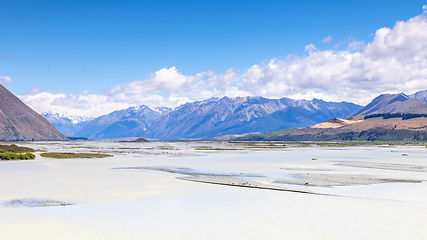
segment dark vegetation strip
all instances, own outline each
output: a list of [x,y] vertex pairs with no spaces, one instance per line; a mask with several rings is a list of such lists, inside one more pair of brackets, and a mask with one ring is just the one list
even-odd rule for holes
[[364,119],[376,118],[381,117],[384,119],[395,118],[400,118],[403,120],[411,119],[414,118],[427,117],[427,114],[406,113],[380,113],[378,114],[373,114],[364,116]]
[[331,135],[320,133],[315,134],[293,135],[284,135],[266,139],[272,141],[272,140],[281,141],[370,141],[374,142],[381,141],[389,142],[412,141],[427,141],[427,132],[423,131],[414,131],[403,129],[394,129],[374,128],[359,132],[348,132]]
[[330,134],[323,131],[311,134],[286,134],[268,137],[266,138],[239,138],[234,140],[234,142],[242,142],[246,141],[253,142],[266,142],[271,141],[294,142],[310,142],[307,144],[312,144],[319,145],[319,142],[324,141],[332,142],[333,141],[343,142],[352,141],[356,141],[355,145],[364,145],[368,142],[372,142],[372,145],[383,144],[380,142],[391,142],[395,145],[406,145],[408,141],[419,142],[423,142],[427,141],[427,131],[418,131],[403,129],[374,128],[358,132],[352,131]]
[[276,148],[299,147],[314,147],[312,146],[321,147],[333,147],[372,146],[397,146],[401,145],[410,146],[423,146],[427,147],[426,141],[414,141],[410,140],[404,141],[363,141],[355,140],[351,141],[347,140],[339,140],[323,141],[300,141],[290,140],[266,141],[268,140],[260,141],[230,141],[230,143],[236,144],[251,148]]

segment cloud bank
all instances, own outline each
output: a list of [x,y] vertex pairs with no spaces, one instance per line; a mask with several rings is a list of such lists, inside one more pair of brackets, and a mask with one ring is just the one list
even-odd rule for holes
[[[19,97],[38,112],[53,111],[73,115],[82,115],[95,117],[115,110],[137,105],[160,106],[174,107],[186,102],[224,96],[234,97],[239,96],[262,96],[270,98],[277,98],[286,97],[298,99],[306,99],[319,98],[329,101],[349,101],[361,104],[365,104],[381,93],[394,93],[398,92],[413,93],[427,88],[427,4],[423,9],[423,14],[405,21],[398,21],[393,28],[382,28],[377,30],[372,41],[366,44],[356,40],[349,42],[346,50],[318,50],[314,44],[310,44],[305,47],[306,56],[289,56],[285,59],[272,59],[263,63],[254,65],[247,69],[243,70],[232,68],[223,73],[209,71],[187,76],[182,74],[175,66],[161,69],[155,72],[145,80],[129,82],[109,88],[106,94],[102,95],[85,92],[79,95],[43,92],[32,92]],[[326,37],[323,42],[328,43],[333,41],[332,37]],[[1,77],[0,81],[8,81],[7,77]]]

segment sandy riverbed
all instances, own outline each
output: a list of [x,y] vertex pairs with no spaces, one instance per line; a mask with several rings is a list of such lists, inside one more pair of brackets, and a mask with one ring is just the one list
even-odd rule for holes
[[46,151],[79,152],[101,152],[111,154],[115,157],[96,159],[49,159],[38,156],[34,161],[0,161],[0,239],[388,239],[425,239],[427,220],[427,147],[327,147],[261,148],[223,143],[177,142],[124,143],[102,142],[39,142],[19,144]]

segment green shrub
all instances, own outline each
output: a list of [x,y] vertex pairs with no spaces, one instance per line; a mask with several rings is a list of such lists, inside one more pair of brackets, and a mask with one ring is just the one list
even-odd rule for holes
[[0,153],[0,159],[3,160],[26,160],[35,159],[35,155],[31,153],[25,153],[21,154],[10,152],[6,152],[8,153]]
[[5,153],[9,152],[14,153],[21,153],[34,152],[34,149],[26,147],[21,147],[14,144],[10,144],[12,145],[0,145],[0,153]]

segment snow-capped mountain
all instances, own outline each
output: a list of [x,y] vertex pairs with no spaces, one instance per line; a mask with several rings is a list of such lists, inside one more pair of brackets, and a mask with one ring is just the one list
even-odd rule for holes
[[[109,114],[101,116],[92,120],[88,124],[75,134],[75,136],[82,137],[86,137],[91,139],[110,138],[114,138],[129,137],[124,134],[136,128],[146,129],[149,123],[156,119],[161,115],[170,111],[171,109],[164,107],[160,107],[153,110],[149,107],[144,105],[140,105],[142,106],[131,107],[127,109],[115,111]],[[134,137],[133,133],[130,137]]]
[[72,137],[79,131],[88,123],[93,119],[92,117],[76,116],[68,116],[64,114],[62,114],[51,112],[47,112],[40,114],[45,118],[56,128],[63,134],[67,136]]
[[90,121],[94,119],[93,117],[81,116],[74,116],[63,114],[53,112],[49,111],[51,112],[45,112],[41,114],[42,116],[46,118],[61,119],[65,119],[70,120],[73,124],[77,124],[82,122],[86,122]]
[[427,103],[427,90],[423,90],[425,91],[420,91],[415,93],[411,95],[409,95],[409,98],[413,99],[417,99],[425,103]]
[[99,117],[91,121],[73,136],[85,137],[92,139],[121,138],[128,137],[140,137],[166,140],[171,139],[195,139],[220,136],[230,134],[239,134],[257,132],[265,132],[288,127],[303,127],[322,122],[335,117],[343,118],[363,107],[352,103],[344,102],[337,103],[314,99],[310,101],[306,100],[295,100],[287,98],[277,99],[268,99],[260,97],[240,97],[234,98],[224,97],[222,98],[214,98],[184,104],[172,110],[168,108],[160,108],[153,109],[143,105],[113,112]]
[[153,123],[151,127],[146,131],[136,131],[137,133],[151,138],[162,139],[191,138],[200,138],[213,137],[231,134],[240,134],[256,132],[264,132],[291,127],[302,127],[317,123],[335,117],[345,117],[361,107],[351,103],[332,103],[314,99],[313,101],[301,100],[295,100],[286,98],[278,99],[268,99],[260,97],[242,97],[232,98],[224,97],[220,99],[211,99],[204,101],[187,103],[163,116]]

